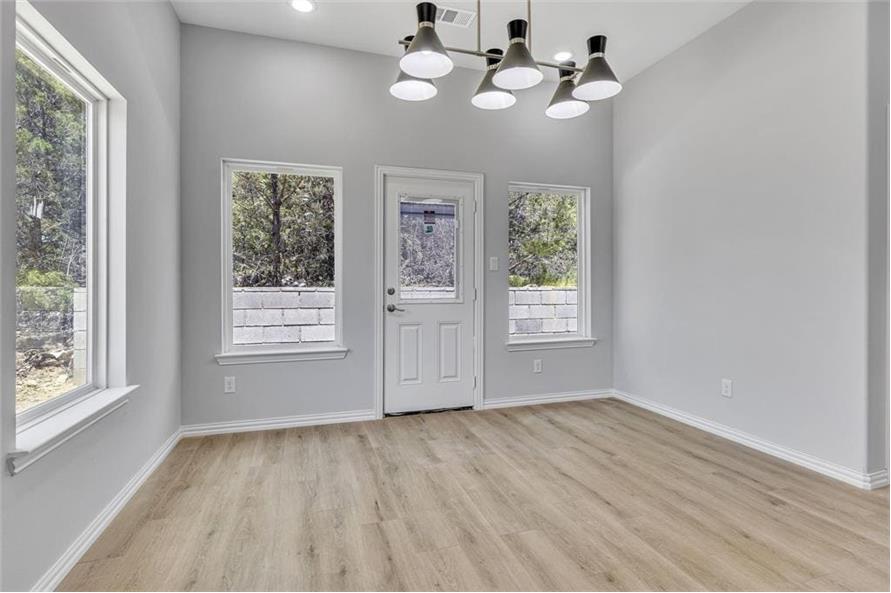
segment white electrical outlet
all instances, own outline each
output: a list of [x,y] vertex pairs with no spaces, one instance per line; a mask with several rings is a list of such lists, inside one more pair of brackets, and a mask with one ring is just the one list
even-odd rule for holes
[[489,260],[489,271],[498,271],[499,269],[499,261],[498,257],[490,257]]
[[534,359],[533,362],[533,373],[541,373],[542,371],[542,360],[540,359]]
[[234,376],[225,376],[224,379],[224,393],[230,394],[236,392],[236,380]]
[[722,379],[721,384],[721,396],[728,398],[733,398],[733,387],[732,383],[733,383],[731,379]]

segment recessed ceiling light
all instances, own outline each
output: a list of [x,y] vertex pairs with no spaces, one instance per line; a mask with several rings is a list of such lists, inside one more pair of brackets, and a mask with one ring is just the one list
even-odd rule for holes
[[573,56],[572,52],[566,51],[561,51],[554,54],[554,60],[559,63],[570,60]]
[[311,0],[291,0],[290,4],[292,8],[299,12],[305,13],[312,12],[315,8],[315,3]]

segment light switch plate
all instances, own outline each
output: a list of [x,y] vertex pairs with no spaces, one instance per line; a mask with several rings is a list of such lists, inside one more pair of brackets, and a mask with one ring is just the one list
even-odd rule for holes
[[499,269],[499,258],[497,257],[490,257],[489,260],[489,271],[498,271]]
[[224,393],[231,394],[236,392],[236,380],[234,376],[225,376],[224,379]]

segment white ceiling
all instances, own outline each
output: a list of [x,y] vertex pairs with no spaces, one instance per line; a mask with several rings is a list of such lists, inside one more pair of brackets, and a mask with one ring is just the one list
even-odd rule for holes
[[[551,60],[557,50],[571,50],[580,66],[585,62],[587,37],[596,34],[608,35],[607,56],[620,79],[627,80],[738,10],[749,1],[704,0],[681,2],[644,2],[633,0],[618,2],[547,0],[532,0],[532,50],[538,60]],[[305,14],[292,10],[287,0],[171,0],[182,22],[216,28],[344,48],[398,57],[403,51],[396,41],[416,31],[415,1],[384,1],[316,0],[316,11]],[[526,18],[526,3],[521,0],[482,0],[482,49],[507,46],[506,23],[513,18]],[[474,49],[476,45],[476,22],[468,30],[439,23],[437,29],[444,45]],[[481,58],[452,55],[458,66],[483,69]],[[477,2],[442,0],[440,5],[474,11]]]

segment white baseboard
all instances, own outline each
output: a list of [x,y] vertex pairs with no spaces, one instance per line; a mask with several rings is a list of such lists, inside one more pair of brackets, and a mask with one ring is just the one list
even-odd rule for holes
[[64,578],[147,479],[166,458],[178,442],[180,438],[180,431],[175,431],[165,442],[137,472],[57,560],[50,568],[32,587],[32,591],[54,591]]
[[251,420],[185,425],[181,429],[182,437],[200,436],[241,432],[260,431],[305,426],[374,420],[375,415],[373,410],[358,410],[338,412],[300,415]]
[[881,488],[889,485],[889,473],[887,469],[877,471],[868,473],[863,475],[864,486],[861,487],[868,490],[870,490]]
[[671,407],[614,389],[613,396],[618,399],[740,444],[778,458],[795,464],[862,489],[868,490],[880,488],[889,484],[888,471],[884,470],[870,473],[863,473],[791,448],[776,444],[756,436],[704,418],[693,415]]
[[519,396],[512,397],[486,398],[483,403],[483,409],[488,409],[540,404],[594,399],[610,397],[615,393],[611,390],[607,389],[601,390],[594,390]]

